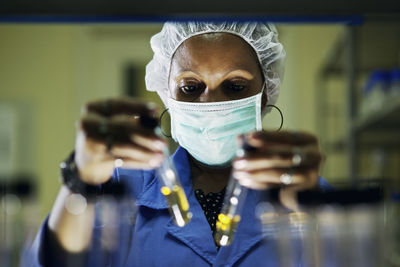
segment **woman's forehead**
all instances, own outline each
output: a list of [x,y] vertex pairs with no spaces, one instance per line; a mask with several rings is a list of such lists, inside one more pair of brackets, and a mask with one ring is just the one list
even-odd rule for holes
[[172,59],[172,64],[182,70],[190,70],[194,68],[204,68],[218,66],[226,66],[231,68],[256,70],[258,67],[258,60],[255,52],[251,46],[242,38],[229,33],[208,33],[195,36],[188,39],[179,46]]

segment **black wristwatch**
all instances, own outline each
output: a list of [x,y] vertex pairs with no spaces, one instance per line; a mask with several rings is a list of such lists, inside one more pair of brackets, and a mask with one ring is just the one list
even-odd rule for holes
[[63,184],[67,186],[73,193],[80,194],[88,200],[95,200],[101,193],[101,185],[95,186],[97,185],[91,185],[84,182],[80,179],[78,169],[75,162],[75,152],[73,151],[68,157],[65,161],[60,164],[61,173],[61,177]]

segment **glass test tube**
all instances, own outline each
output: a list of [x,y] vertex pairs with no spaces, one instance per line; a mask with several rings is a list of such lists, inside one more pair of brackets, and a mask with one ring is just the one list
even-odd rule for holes
[[216,242],[219,246],[226,246],[231,244],[239,222],[240,222],[241,218],[240,214],[242,209],[243,203],[247,194],[247,188],[240,185],[238,181],[231,176],[227,189],[225,197],[223,206],[221,212],[218,216],[216,224],[216,232],[214,238]]
[[[238,225],[242,217],[240,216],[243,204],[247,195],[247,188],[239,184],[239,182],[231,175],[227,188],[221,212],[218,216],[216,224],[216,232],[214,238],[216,242],[219,246],[225,246],[230,245],[232,241]],[[242,148],[238,149],[236,155],[237,157],[241,157],[245,155],[245,151],[251,152],[255,150],[255,148],[249,145],[246,141],[244,137],[241,138],[243,143]]]
[[169,150],[165,148],[164,153],[166,157],[159,168],[158,167],[156,171],[159,177],[163,184],[161,188],[161,192],[166,198],[169,205],[169,210],[172,217],[173,217],[176,224],[181,227],[185,226],[192,218],[192,214],[189,209],[189,204],[185,193],[179,179],[173,163],[169,156]]
[[[165,160],[162,162],[161,166],[156,169],[156,172],[163,185],[161,188],[161,193],[166,197],[169,207],[169,211],[175,222],[178,226],[182,227],[186,225],[192,218],[192,214],[189,209],[189,204],[185,193],[181,184],[175,168],[173,163],[169,156],[170,156],[169,149],[165,148],[163,152],[165,156]],[[149,128],[153,128],[156,134],[161,137],[162,133],[157,121],[147,116],[141,116],[140,119],[142,125]]]

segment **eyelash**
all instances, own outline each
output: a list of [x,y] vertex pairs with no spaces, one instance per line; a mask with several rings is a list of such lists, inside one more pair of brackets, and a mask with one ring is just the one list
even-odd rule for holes
[[183,93],[188,94],[192,94],[200,87],[201,83],[199,84],[190,84],[179,86],[179,88]]
[[227,86],[229,90],[231,90],[237,92],[244,91],[242,90],[246,89],[246,85],[245,85],[238,83],[231,82],[231,84],[230,82],[228,86]]
[[[247,85],[242,82],[228,81],[227,81],[222,85],[224,89],[230,90],[236,92],[240,92],[246,89],[247,87]],[[180,86],[179,85],[179,90],[186,94],[192,94],[196,92],[199,88],[204,89],[205,85],[202,83],[199,83],[195,84],[188,84]]]

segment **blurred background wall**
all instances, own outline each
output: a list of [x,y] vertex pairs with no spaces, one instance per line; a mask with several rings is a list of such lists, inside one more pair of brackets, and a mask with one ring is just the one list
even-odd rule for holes
[[[3,140],[12,155],[10,162],[2,171],[1,177],[12,177],[19,174],[28,175],[37,182],[41,221],[50,210],[60,186],[59,173],[59,163],[73,150],[76,127],[82,105],[88,101],[100,98],[120,96],[128,93],[137,97],[156,102],[162,105],[156,94],[147,92],[144,83],[144,69],[152,54],[149,43],[150,37],[161,29],[161,24],[119,24],[66,25],[60,24],[49,25],[43,24],[0,24],[0,102],[7,115],[3,120],[9,122],[10,134],[4,133]],[[285,118],[284,129],[303,130],[319,135],[318,116],[321,116],[318,109],[319,96],[317,80],[323,61],[327,58],[333,45],[344,32],[344,25],[292,25],[278,25],[281,40],[287,52],[285,76],[277,105],[282,109]],[[333,184],[338,176],[345,177],[348,173],[346,160],[343,156],[335,163],[335,168],[342,170],[343,175],[329,175],[323,166],[322,173]],[[279,125],[280,116],[273,110],[263,121],[266,128],[275,130]],[[347,102],[345,94],[336,96],[339,102]],[[341,78],[336,83],[341,87]],[[346,112],[339,116],[348,116]]]
[[[17,116],[15,120],[20,122],[12,132],[13,154],[12,167],[3,170],[2,177],[27,175],[38,182],[38,195],[40,207],[40,217],[43,218],[50,210],[60,185],[59,174],[59,164],[74,147],[76,124],[83,104],[94,99],[124,95],[127,80],[126,73],[129,68],[137,70],[136,88],[140,96],[144,95],[144,66],[151,57],[149,42],[150,36],[160,29],[160,25],[101,26],[69,25],[31,25],[0,25],[0,102],[8,105]],[[30,140],[25,144],[21,143],[26,139]]]

